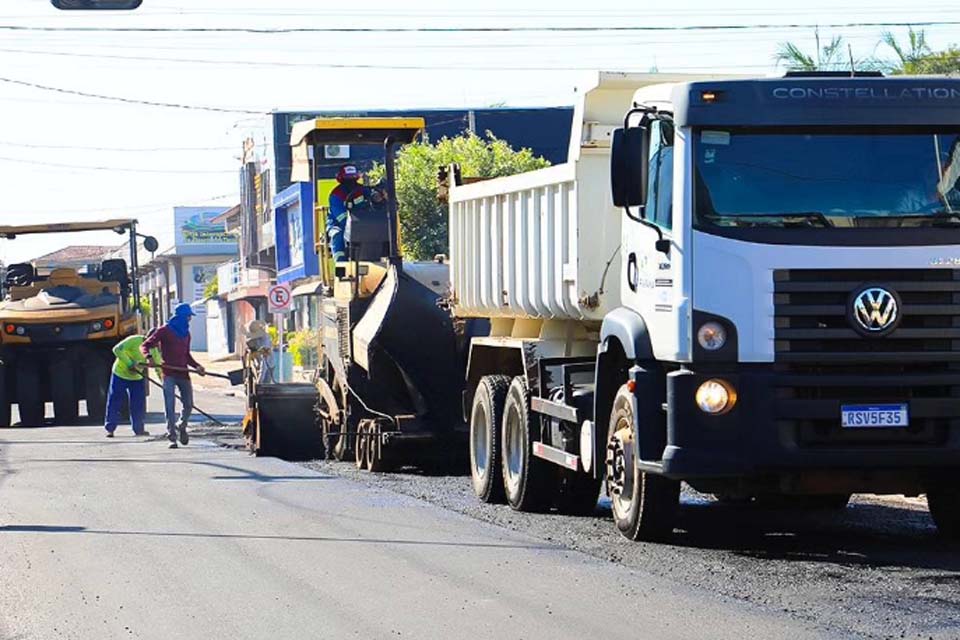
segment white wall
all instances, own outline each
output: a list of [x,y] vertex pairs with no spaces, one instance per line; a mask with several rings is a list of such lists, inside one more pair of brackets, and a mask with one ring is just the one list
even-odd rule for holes
[[[227,340],[228,332],[227,321],[228,317],[227,310],[227,303],[218,299],[208,300],[205,304],[207,351],[211,358],[221,358],[231,355]],[[199,325],[199,317],[195,320]]]

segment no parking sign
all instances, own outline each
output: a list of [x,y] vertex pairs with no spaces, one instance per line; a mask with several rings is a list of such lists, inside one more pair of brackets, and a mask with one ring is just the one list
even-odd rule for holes
[[268,309],[270,313],[277,314],[285,314],[291,311],[292,294],[289,285],[285,284],[277,284],[270,287],[268,294]]

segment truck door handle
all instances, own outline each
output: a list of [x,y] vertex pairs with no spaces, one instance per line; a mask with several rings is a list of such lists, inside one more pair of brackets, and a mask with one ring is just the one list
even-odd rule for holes
[[627,268],[627,279],[630,289],[635,292],[637,291],[639,278],[637,257],[635,253],[630,253],[628,257]]

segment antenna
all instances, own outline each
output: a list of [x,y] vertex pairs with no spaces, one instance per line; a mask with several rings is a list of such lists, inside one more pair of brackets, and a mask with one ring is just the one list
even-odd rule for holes
[[856,72],[855,63],[852,50],[852,45],[848,42],[848,52],[850,64],[851,77],[856,77]]

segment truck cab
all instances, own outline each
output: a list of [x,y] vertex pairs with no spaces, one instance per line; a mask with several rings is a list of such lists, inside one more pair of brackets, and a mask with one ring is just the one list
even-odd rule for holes
[[955,487],[960,458],[960,114],[960,81],[941,78],[852,77],[831,75],[695,82],[639,89],[613,146],[612,183],[615,204],[623,206],[621,306],[603,320],[598,368],[626,357],[632,393],[634,427],[615,448],[633,442],[641,486],[644,474],[685,481],[706,492],[754,501],[769,496],[820,496],[821,503],[845,504],[851,492],[926,494],[939,528],[956,533],[960,503]]

